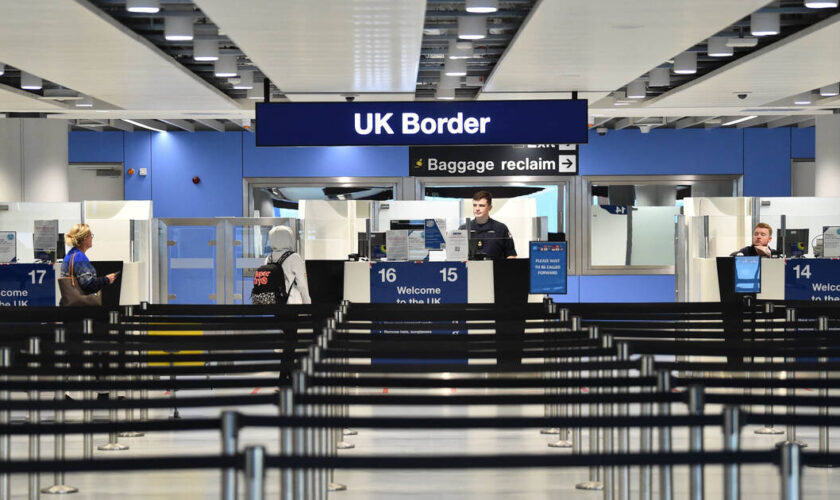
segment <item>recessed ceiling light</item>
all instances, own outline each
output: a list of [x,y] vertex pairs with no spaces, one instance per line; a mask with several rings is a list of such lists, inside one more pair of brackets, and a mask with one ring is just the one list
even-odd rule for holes
[[127,0],[126,6],[126,10],[130,12],[137,13],[156,13],[160,11],[160,7],[159,0]]
[[835,1],[825,0],[805,0],[805,6],[808,8],[820,9],[821,8],[834,8],[838,7],[838,1],[834,0]]
[[729,121],[722,123],[721,126],[728,126],[732,125],[753,119],[757,117],[757,115],[751,115],[749,116],[741,117],[733,119]]
[[164,18],[164,31],[165,39],[171,41],[186,41],[193,40],[194,36],[193,27],[193,18],[191,15],[187,16],[171,16],[171,15]]
[[466,0],[465,9],[467,12],[474,13],[493,13],[498,11],[498,0]]
[[750,18],[750,28],[752,36],[770,36],[779,34],[780,30],[780,14],[777,12],[754,12]]

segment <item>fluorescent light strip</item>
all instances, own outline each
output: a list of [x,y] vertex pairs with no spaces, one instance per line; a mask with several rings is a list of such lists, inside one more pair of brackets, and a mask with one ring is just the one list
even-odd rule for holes
[[141,123],[133,120],[123,118],[122,120],[133,125],[149,130],[157,132],[166,132],[166,130],[162,129],[155,128]]
[[721,126],[728,126],[747,121],[752,119],[757,118],[757,115],[750,115],[752,116],[741,117],[721,124]]

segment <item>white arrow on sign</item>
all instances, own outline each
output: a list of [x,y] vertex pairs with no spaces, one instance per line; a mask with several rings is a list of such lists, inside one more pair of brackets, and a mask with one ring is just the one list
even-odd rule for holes
[[558,172],[577,172],[577,159],[576,155],[558,155]]

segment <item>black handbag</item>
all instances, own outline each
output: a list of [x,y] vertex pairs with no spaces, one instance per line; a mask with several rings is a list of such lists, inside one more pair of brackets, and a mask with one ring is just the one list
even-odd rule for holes
[[75,278],[74,271],[75,254],[70,262],[69,273],[69,277],[62,277],[58,279],[58,284],[61,297],[59,304],[62,306],[102,306],[102,300],[101,291],[91,294],[86,294]]

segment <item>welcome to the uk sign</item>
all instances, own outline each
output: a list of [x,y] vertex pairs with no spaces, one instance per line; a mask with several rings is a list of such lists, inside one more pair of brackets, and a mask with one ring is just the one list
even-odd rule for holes
[[258,103],[256,109],[257,126],[256,139],[257,146],[351,146],[468,145],[556,143],[587,143],[587,100],[542,100],[537,101],[415,102],[322,103]]

